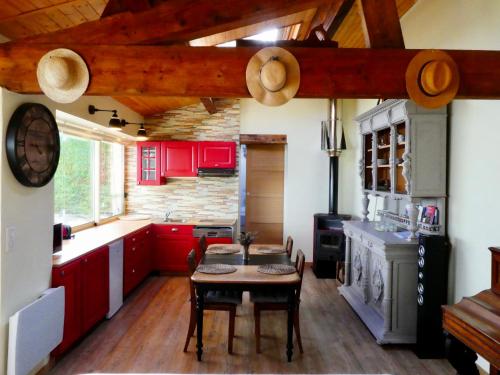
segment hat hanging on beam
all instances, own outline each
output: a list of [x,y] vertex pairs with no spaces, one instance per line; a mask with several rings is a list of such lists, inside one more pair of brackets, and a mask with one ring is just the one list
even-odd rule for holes
[[85,62],[76,52],[68,49],[61,48],[49,51],[40,60],[37,67],[37,77],[39,85],[44,94],[55,102],[62,103],[70,103],[75,101],[84,94],[89,84],[89,71]]
[[448,104],[457,94],[460,82],[460,77],[457,65],[451,57],[445,52],[438,50],[424,50],[415,55],[408,65],[406,72],[406,85],[407,91],[411,99],[421,106],[428,108],[437,108]]
[[252,97],[262,104],[269,106],[278,106],[286,103],[296,95],[300,85],[300,69],[299,64],[295,57],[285,49],[278,47],[267,47],[258,51],[255,55],[251,57],[247,65],[246,72],[246,80],[248,89]]

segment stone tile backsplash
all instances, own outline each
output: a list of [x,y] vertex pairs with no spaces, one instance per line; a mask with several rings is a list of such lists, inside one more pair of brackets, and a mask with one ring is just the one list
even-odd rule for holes
[[[223,218],[236,219],[238,214],[238,200],[239,178],[237,173],[231,177],[204,177],[182,178],[169,178],[166,185],[156,186],[143,186],[137,185],[136,174],[136,146],[126,147],[125,189],[127,196],[125,203],[127,213],[141,213],[150,214],[155,217],[164,217],[166,210],[173,210],[172,217],[181,218]],[[239,141],[240,120],[240,108],[238,100],[218,100],[216,104],[218,112],[212,115],[208,114],[202,103],[167,112],[158,118],[145,120],[155,125],[146,126],[151,140],[180,140],[199,141],[203,140],[224,141]],[[238,152],[237,148],[237,171],[238,169]]]

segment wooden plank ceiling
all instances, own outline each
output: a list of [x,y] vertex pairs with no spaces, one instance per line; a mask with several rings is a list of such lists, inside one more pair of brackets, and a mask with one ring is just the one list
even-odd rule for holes
[[[0,11],[0,33],[12,40],[35,36],[69,28],[115,14],[125,12],[143,12],[167,1],[165,0],[2,0]],[[363,31],[359,0],[327,0],[321,5],[298,11],[293,7],[288,14],[230,30],[201,37],[190,42],[191,46],[211,46],[254,35],[271,28],[280,28],[280,39],[295,39],[302,40],[307,38],[312,28],[322,24],[334,41],[338,41],[340,47],[365,47],[365,39]],[[184,106],[201,102],[199,98],[181,97],[121,96],[114,98],[125,105],[147,117]],[[399,16],[403,16],[418,0],[395,0]]]

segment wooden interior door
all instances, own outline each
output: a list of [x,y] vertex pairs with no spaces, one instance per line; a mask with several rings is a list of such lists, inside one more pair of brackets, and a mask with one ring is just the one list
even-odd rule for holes
[[284,191],[284,144],[276,145],[247,145],[246,172],[246,223],[245,227],[246,231],[258,232],[255,243],[270,243],[283,244],[283,213]]

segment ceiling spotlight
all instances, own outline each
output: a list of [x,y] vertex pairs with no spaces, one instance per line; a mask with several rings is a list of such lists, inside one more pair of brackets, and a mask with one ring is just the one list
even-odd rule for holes
[[140,124],[140,127],[137,132],[137,136],[141,136],[146,137],[147,133],[145,127],[144,129],[144,124]]
[[121,131],[123,126],[125,126],[121,123],[125,120],[120,120],[120,119],[117,114],[117,110],[98,109],[93,105],[89,105],[88,110],[89,114],[94,114],[97,112],[113,112],[112,116],[109,121],[108,126],[116,130],[120,130]]

